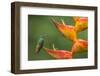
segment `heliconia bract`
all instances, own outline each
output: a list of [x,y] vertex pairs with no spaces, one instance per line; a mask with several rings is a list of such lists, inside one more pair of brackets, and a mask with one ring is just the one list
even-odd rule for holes
[[72,52],[64,50],[56,50],[45,48],[43,49],[51,56],[56,59],[72,59]]
[[75,32],[75,27],[70,25],[66,25],[63,23],[59,23],[53,20],[53,22],[56,27],[60,32],[63,36],[75,42],[77,39],[76,30]]
[[73,50],[71,50],[73,54],[80,52],[83,52],[88,50],[88,41],[80,39],[78,40],[73,44],[72,49]]
[[88,27],[88,18],[86,17],[73,17],[73,18],[75,22],[75,28],[76,32],[80,32],[86,30]]

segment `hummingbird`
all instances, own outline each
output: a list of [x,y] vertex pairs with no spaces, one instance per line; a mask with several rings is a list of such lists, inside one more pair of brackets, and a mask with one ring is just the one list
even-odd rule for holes
[[35,54],[38,54],[43,47],[44,43],[44,35],[40,36],[40,37],[37,42],[35,50]]

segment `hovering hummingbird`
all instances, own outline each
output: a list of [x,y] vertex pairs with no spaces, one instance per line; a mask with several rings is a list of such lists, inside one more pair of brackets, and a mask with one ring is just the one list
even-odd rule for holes
[[38,54],[43,47],[44,43],[44,35],[40,36],[40,37],[37,42],[37,44],[35,50],[35,54]]

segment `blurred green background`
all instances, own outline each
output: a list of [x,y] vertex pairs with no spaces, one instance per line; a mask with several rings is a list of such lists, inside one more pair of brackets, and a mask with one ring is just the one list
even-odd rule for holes
[[[75,22],[74,21],[72,17],[66,16],[51,16],[35,15],[28,15],[28,60],[47,60],[54,59],[54,58],[47,54],[45,50],[44,52],[44,48],[43,50],[42,48],[38,55],[34,54],[34,53],[36,46],[37,42],[41,36],[42,35],[46,35],[44,39],[45,39],[44,46],[47,48],[52,49],[52,45],[54,44],[56,48],[60,50],[63,49],[68,50],[70,51],[72,47],[73,43],[69,40],[64,38],[61,34],[59,31],[58,33],[58,31],[54,25],[51,20],[51,18],[55,18],[58,22],[61,22],[61,19],[64,20],[65,23],[70,25],[74,25]],[[85,52],[83,53],[76,54],[72,57],[75,58],[87,58],[88,56],[88,52]],[[84,31],[83,31],[78,34],[78,38],[85,39],[86,41],[88,36],[87,34],[87,30],[86,30]]]

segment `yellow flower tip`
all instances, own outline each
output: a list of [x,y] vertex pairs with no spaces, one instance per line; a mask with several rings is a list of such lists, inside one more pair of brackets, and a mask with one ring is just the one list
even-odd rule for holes
[[61,19],[63,25],[66,26],[66,23],[65,25],[64,20]]
[[53,50],[56,50],[54,43],[53,45]]
[[53,18],[51,18],[51,20],[57,28],[58,24],[59,25],[61,24],[58,22]]

